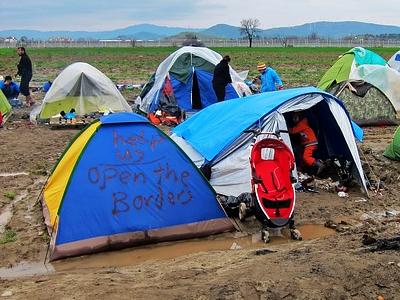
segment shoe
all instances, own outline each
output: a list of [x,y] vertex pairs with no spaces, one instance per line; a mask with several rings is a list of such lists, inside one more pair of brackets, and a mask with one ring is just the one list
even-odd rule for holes
[[247,212],[247,208],[246,204],[242,202],[241,204],[240,202],[239,209],[239,219],[240,221],[244,221],[246,217]]
[[261,240],[265,243],[269,243],[270,241],[270,234],[267,228],[263,228],[261,231]]
[[313,166],[316,170],[316,175],[318,176],[322,173],[326,166],[325,163],[318,159],[314,162]]
[[302,236],[299,230],[297,229],[290,229],[290,235],[291,239],[296,240],[302,241],[300,240],[302,240]]

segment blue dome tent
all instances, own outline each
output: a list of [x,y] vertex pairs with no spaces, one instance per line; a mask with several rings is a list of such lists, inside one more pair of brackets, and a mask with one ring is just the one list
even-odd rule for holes
[[319,146],[326,157],[335,156],[341,156],[354,163],[353,173],[362,188],[366,191],[366,184],[354,135],[361,141],[363,132],[356,124],[352,122],[342,102],[330,94],[312,87],[305,87],[258,94],[238,99],[218,103],[208,107],[174,128],[172,138],[188,155],[195,163],[199,167],[206,165],[211,168],[211,176],[210,183],[218,193],[228,196],[238,196],[242,193],[247,193],[251,191],[251,176],[249,159],[250,155],[250,147],[253,134],[245,131],[249,129],[259,128],[264,132],[271,132],[280,131],[284,141],[292,150],[285,114],[296,111],[302,111],[313,115],[318,127]]
[[52,233],[50,244],[50,260],[151,242],[208,235],[234,229],[217,200],[215,192],[206,180],[185,154],[172,140],[143,117],[132,113],[118,113],[102,117],[82,131],[74,140],[63,154],[45,186],[43,203],[46,222]]
[[[199,47],[185,46],[171,54],[159,65],[156,71],[151,77],[148,83],[144,86],[141,95],[136,99],[140,110],[146,113],[152,113],[164,104],[175,104],[180,108],[186,111],[197,111],[217,102],[217,99],[212,86],[213,73],[215,66],[221,61],[222,57],[219,53],[204,47]],[[250,88],[243,82],[248,73],[244,71],[244,76],[230,68],[230,74],[232,79],[232,83],[226,86],[226,93],[225,100],[236,98],[251,94]],[[172,99],[165,99],[163,92],[164,86],[167,84],[172,86]]]

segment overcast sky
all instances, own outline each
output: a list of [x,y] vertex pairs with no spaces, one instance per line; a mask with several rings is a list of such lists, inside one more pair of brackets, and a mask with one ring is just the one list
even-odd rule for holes
[[85,30],[89,31],[102,30],[110,30],[143,23],[190,28],[206,28],[216,24],[222,23],[239,26],[241,20],[247,18],[259,18],[262,29],[275,27],[297,25],[317,21],[339,21],[350,20],[392,25],[400,25],[400,0],[365,0],[361,1],[353,0],[336,0],[332,1],[314,0],[265,0],[257,1],[221,0],[121,0],[23,0],[0,0],[0,30],[11,29],[65,30]]

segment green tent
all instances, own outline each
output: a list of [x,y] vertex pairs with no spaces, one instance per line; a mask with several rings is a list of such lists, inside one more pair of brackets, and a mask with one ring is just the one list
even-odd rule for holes
[[46,94],[40,109],[40,118],[45,119],[58,114],[62,111],[70,111],[73,107],[78,115],[83,115],[95,112],[103,112],[107,111],[116,112],[131,112],[132,109],[111,80],[99,70],[89,64],[81,62],[77,62],[70,65],[61,72],[54,81]]
[[393,140],[388,146],[385,151],[384,154],[384,156],[390,159],[396,160],[400,160],[400,127],[398,127],[394,135]]
[[354,78],[350,78],[350,74],[352,73],[352,69],[365,64],[370,65],[379,65],[386,66],[386,61],[382,57],[375,53],[369,50],[365,49],[361,47],[356,47],[341,55],[340,57],[332,67],[324,74],[319,83],[318,86],[321,89],[326,90],[338,83],[340,83],[349,79],[356,79]]
[[7,99],[1,90],[0,91],[0,112],[2,113],[3,117],[6,116],[11,112],[11,106],[8,101]]

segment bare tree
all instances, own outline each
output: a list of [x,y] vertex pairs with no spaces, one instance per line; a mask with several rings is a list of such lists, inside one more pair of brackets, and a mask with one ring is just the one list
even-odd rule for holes
[[241,22],[241,26],[240,30],[241,34],[246,36],[249,42],[249,47],[251,48],[254,37],[256,37],[257,32],[259,32],[260,21],[258,19],[254,19],[250,18],[251,19],[243,19]]
[[286,37],[282,37],[279,39],[282,46],[282,47],[286,48],[288,45],[288,38]]

